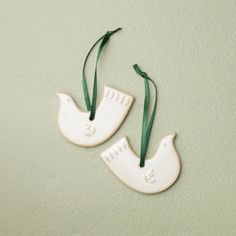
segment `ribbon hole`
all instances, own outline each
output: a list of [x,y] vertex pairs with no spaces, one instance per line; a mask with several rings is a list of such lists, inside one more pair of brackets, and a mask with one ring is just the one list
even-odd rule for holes
[[94,120],[95,116],[92,114],[90,114],[89,120],[92,121]]

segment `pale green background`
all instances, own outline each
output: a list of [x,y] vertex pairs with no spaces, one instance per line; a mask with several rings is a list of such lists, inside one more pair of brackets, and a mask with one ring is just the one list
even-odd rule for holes
[[[235,153],[236,131],[235,119],[236,89],[235,18],[236,1],[227,0],[129,1],[105,0],[77,1],[69,0],[7,1],[0,0],[0,109],[0,235],[7,236],[19,235],[26,236],[76,236],[157,236],[231,236],[236,235],[236,194],[235,189],[236,157]],[[75,146],[67,142],[58,131],[57,123],[58,103],[55,93],[59,91],[68,92],[85,108],[82,97],[81,74],[83,60],[92,43],[107,30],[115,29],[117,27],[124,27],[122,31],[113,36],[102,58],[99,69],[99,100],[103,86],[107,84],[128,92],[136,97],[135,103],[126,121],[120,130],[105,144],[89,149]],[[132,70],[132,63],[138,63],[157,82],[159,94],[157,117],[152,136],[149,156],[153,155],[161,138],[174,131],[178,133],[176,143],[182,162],[183,168],[181,176],[175,185],[167,191],[160,194],[149,196],[134,192],[119,182],[109,171],[100,159],[99,154],[124,135],[128,136],[134,149],[139,152],[143,96],[143,83]],[[88,70],[92,72],[92,62]]]

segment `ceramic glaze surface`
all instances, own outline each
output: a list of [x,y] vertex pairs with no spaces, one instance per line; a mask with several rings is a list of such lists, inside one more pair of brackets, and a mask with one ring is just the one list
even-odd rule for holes
[[85,112],[80,109],[75,103],[73,99],[69,95],[62,93],[57,93],[60,100],[60,107],[59,111],[58,122],[59,128],[64,137],[71,142],[78,145],[85,146],[95,146],[102,143],[111,137],[115,133],[122,123],[127,115],[132,105],[134,100],[133,96],[127,94],[111,87],[105,86],[102,100],[96,111],[95,120],[89,120],[89,112]]
[[162,140],[156,153],[153,158],[145,161],[145,165],[142,169],[139,165],[139,158],[135,155],[130,146],[126,137],[123,138],[100,155],[106,164],[115,175],[124,183],[131,188],[139,192],[144,193],[157,193],[165,190],[171,186],[175,182],[179,175],[181,167],[180,160],[176,151],[173,142],[176,134],[171,134],[166,137]]

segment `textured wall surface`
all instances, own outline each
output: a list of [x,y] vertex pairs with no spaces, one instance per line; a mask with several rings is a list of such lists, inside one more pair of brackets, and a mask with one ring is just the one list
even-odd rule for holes
[[[236,157],[235,153],[236,131],[236,95],[236,51],[235,42],[236,2],[219,0],[144,1],[126,0],[68,0],[16,1],[0,0],[0,7],[0,167],[0,235],[9,236],[81,236],[144,236],[225,236],[236,236],[236,194],[235,187]],[[82,94],[81,75],[83,60],[92,43],[107,30],[115,29],[117,27],[124,27],[122,31],[115,35],[111,40],[103,55],[99,69],[99,100],[103,85],[107,84],[128,92],[136,97],[135,103],[126,121],[120,130],[106,143],[97,147],[88,149],[78,147],[69,143],[60,135],[57,125],[58,101],[54,93],[61,91],[69,93],[85,108]],[[128,136],[134,150],[139,153],[143,97],[143,84],[131,67],[133,63],[137,63],[157,82],[159,95],[157,117],[152,135],[148,157],[155,153],[161,138],[172,132],[177,132],[176,146],[180,155],[183,167],[181,176],[175,185],[163,193],[149,196],[134,192],[119,182],[110,172],[100,159],[99,154],[124,135]],[[91,59],[88,71],[91,83],[93,63]]]

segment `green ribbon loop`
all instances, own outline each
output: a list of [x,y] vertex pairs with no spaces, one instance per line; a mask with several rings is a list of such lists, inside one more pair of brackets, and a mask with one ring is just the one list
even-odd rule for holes
[[[105,46],[108,42],[111,36],[118,31],[122,29],[120,28],[115,29],[117,30],[112,31],[108,31],[101,37],[96,41],[89,51],[85,59],[83,67],[82,76],[83,80],[82,81],[83,88],[84,98],[86,105],[88,111],[90,111],[90,115],[89,119],[92,120],[95,118],[96,109],[97,97],[97,69],[99,60],[103,50]],[[102,41],[101,42],[98,49],[96,60],[94,76],[93,84],[93,88],[92,101],[91,101],[87,84],[85,71],[88,59],[91,53],[95,47],[100,41]]]
[[[156,113],[157,101],[157,90],[156,86],[154,82],[151,78],[149,78],[147,74],[141,70],[137,64],[133,65],[133,68],[137,74],[141,76],[144,80],[145,92],[144,102],[143,111],[142,132],[141,137],[140,166],[140,167],[144,167],[145,165],[145,160],[148,147],[149,143],[149,141],[153,125]],[[150,94],[149,81],[151,82],[154,87],[155,91],[155,99],[153,108],[151,114],[149,122],[148,120],[148,115],[150,108]]]

